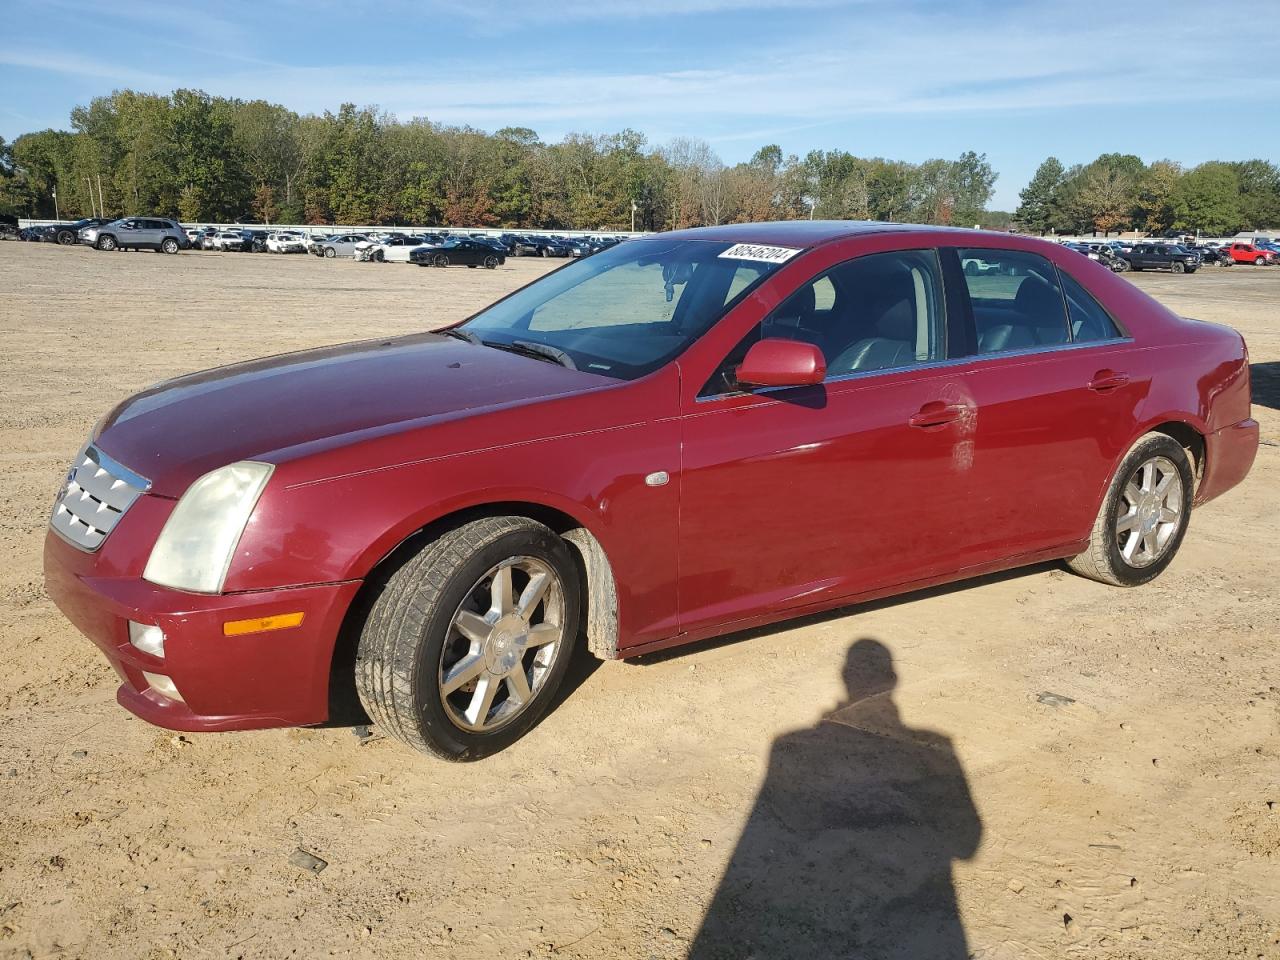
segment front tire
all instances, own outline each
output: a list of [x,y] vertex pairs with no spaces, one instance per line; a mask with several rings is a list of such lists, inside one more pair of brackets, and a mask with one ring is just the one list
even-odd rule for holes
[[575,566],[566,543],[548,527],[525,517],[489,517],[467,523],[418,548],[389,578],[372,605],[357,646],[356,689],[369,716],[385,733],[420,751],[455,761],[476,760],[506,748],[531,729],[550,705],[568,667],[577,634],[580,589]]
[[491,255],[484,258],[483,266],[487,269],[495,269],[498,265],[498,257]]
[[97,244],[97,249],[104,251],[111,251],[115,250],[117,245],[114,237],[108,235],[99,237]]
[[336,257],[336,250],[332,247],[326,247],[323,252],[323,256],[326,258],[331,259]]
[[1181,262],[1175,261],[1171,263],[1171,271],[1176,274],[1180,274],[1186,272],[1186,266]]
[[1265,265],[1266,261],[1265,257],[1258,257],[1254,260],[1255,266],[1261,266]]
[[177,254],[179,250],[179,245],[177,241],[172,238],[166,238],[161,245],[161,250],[166,254]]
[[1080,575],[1115,586],[1137,586],[1153,580],[1172,562],[1186,532],[1191,512],[1194,482],[1190,460],[1182,446],[1165,434],[1149,433],[1138,440],[1124,457],[1108,490],[1092,530],[1088,550],[1067,562]]
[[448,267],[450,263],[448,256],[443,254],[439,254],[434,259],[433,264],[435,267],[442,268]]

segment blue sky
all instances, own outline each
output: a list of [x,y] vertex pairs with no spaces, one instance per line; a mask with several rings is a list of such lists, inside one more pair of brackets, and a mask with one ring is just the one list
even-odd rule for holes
[[397,115],[493,129],[508,125],[530,126],[550,142],[570,131],[604,132],[633,126],[657,145],[675,136],[704,137],[729,164],[747,158],[760,144],[776,142],[789,154],[827,147],[914,161],[984,151],[1000,174],[993,206],[1009,209],[1039,161],[1052,153],[1069,164],[1112,150],[1192,164],[1208,159],[1280,158],[1280,11],[1272,1],[1251,6],[1170,0],[1157,4],[1086,0],[630,0],[380,0],[201,0],[197,2],[107,0],[0,0],[6,36],[0,47],[0,137],[67,123],[70,108],[120,86],[162,92],[189,85],[218,95],[275,100],[303,113],[333,109],[343,101],[377,105]]

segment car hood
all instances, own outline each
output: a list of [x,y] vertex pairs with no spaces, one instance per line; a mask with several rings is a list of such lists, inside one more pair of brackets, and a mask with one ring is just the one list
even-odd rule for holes
[[150,480],[154,494],[177,497],[200,475],[229,463],[252,458],[280,463],[291,458],[289,449],[321,441],[328,446],[421,426],[438,420],[616,385],[616,380],[434,334],[415,335],[327,347],[226,366],[162,382],[123,401],[104,418],[95,442],[103,451]]

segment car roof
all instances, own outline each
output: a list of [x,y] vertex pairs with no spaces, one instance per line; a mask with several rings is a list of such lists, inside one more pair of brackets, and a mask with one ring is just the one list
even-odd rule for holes
[[697,239],[736,243],[771,244],[794,247],[810,247],[834,240],[857,236],[887,233],[948,232],[971,235],[985,232],[961,228],[871,221],[821,220],[798,220],[724,225],[685,229],[661,234],[662,239]]

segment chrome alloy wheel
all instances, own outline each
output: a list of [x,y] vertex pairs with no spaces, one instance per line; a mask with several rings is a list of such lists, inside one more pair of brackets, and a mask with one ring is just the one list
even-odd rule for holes
[[500,729],[522,713],[537,696],[564,648],[564,591],[558,575],[549,565],[535,557],[511,557],[492,568],[472,586],[452,619],[441,656],[438,679],[440,697],[452,722],[465,731],[488,733]]
[[1150,566],[1161,558],[1174,540],[1183,521],[1183,485],[1181,475],[1173,462],[1161,455],[1143,462],[1134,472],[1122,490],[1119,500],[1114,528],[1121,557],[1130,567],[1139,568]]

